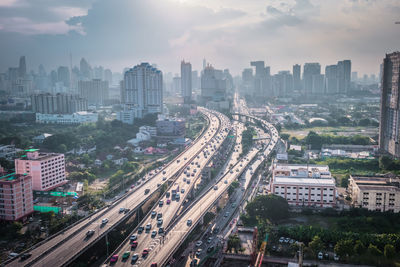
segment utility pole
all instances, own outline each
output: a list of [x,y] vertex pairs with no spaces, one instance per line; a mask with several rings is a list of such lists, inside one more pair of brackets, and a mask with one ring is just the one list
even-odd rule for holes
[[109,247],[108,236],[108,232],[105,237],[106,243],[106,248],[107,258],[109,254]]

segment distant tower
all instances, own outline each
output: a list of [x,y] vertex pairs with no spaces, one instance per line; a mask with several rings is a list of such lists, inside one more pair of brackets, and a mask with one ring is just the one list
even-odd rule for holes
[[203,71],[205,69],[207,65],[206,60],[204,57],[203,62]]
[[25,77],[26,75],[26,63],[25,56],[21,56],[19,62],[19,77]]
[[183,60],[182,62],[181,60],[181,84],[182,96],[184,99],[184,103],[190,103],[192,94],[192,67],[190,63]]

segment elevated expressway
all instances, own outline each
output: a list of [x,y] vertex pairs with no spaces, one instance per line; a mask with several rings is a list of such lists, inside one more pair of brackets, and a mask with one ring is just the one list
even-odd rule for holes
[[[221,131],[213,137],[209,142],[205,142],[205,147],[202,154],[201,152],[195,157],[189,160],[186,169],[179,174],[174,184],[172,184],[168,190],[169,196],[167,197],[165,193],[159,200],[164,202],[161,205],[158,201],[152,211],[161,214],[162,224],[157,224],[158,217],[150,214],[144,218],[138,226],[144,228],[148,225],[151,225],[151,230],[147,231],[145,230],[140,234],[136,228],[132,233],[136,236],[137,247],[134,249],[135,253],[141,253],[144,249],[148,249],[150,254],[157,253],[158,246],[163,240],[163,235],[158,232],[160,226],[164,229],[168,228],[169,225],[176,217],[190,191],[192,190],[194,185],[202,174],[202,170],[209,162],[218,151],[229,132],[227,131]],[[120,259],[125,251],[131,251],[131,242],[129,236],[117,249],[113,254],[118,254]],[[230,124],[229,119],[224,115],[218,113],[218,116],[222,122],[222,128],[229,128]],[[120,260],[115,264],[118,266],[131,266],[131,260],[130,258],[125,261]],[[176,190],[180,195],[179,200],[172,199],[172,190]],[[142,264],[146,259],[140,257],[135,263],[136,265],[149,266],[144,263]],[[151,235],[153,231],[157,231],[155,236]],[[239,155],[234,155],[236,159]]]
[[[189,147],[143,184],[127,194],[109,207],[103,209],[80,221],[71,227],[60,232],[27,251],[33,255],[28,259],[22,262],[18,257],[10,262],[6,262],[7,266],[61,266],[70,263],[90,246],[99,240],[122,221],[133,214],[133,212],[150,198],[152,194],[161,188],[161,185],[175,179],[177,173],[186,168],[190,160],[198,156],[205,149],[209,142],[222,132],[228,134],[230,126],[228,122],[221,120],[220,114],[203,108],[198,108],[207,118],[209,122],[207,130],[198,138]],[[90,230],[96,231],[92,237],[86,239],[86,233]],[[129,208],[130,212],[126,214],[120,212],[120,208]],[[104,218],[108,218],[108,223],[102,226],[101,221]],[[144,191],[149,190],[147,194]]]
[[[271,152],[274,148],[278,140],[278,133],[274,126],[266,121],[253,116],[249,116],[255,120],[260,120],[264,128],[268,130],[271,137],[262,155],[258,155],[259,151],[255,148],[251,149],[243,161],[238,162],[215,183],[215,185],[208,190],[182,213],[177,216],[171,224],[166,227],[164,237],[149,243],[146,240],[145,247],[151,251],[146,257],[142,257],[143,246],[138,247],[134,253],[139,254],[139,260],[132,266],[149,266],[153,263],[157,263],[158,266],[163,266],[187,237],[194,228],[201,220],[204,215],[215,203],[228,188],[231,183],[235,180],[243,173],[250,162],[255,158],[258,163],[254,166],[258,166]],[[116,251],[120,257],[124,251],[130,251],[129,240],[126,240],[126,244]],[[116,263],[117,266],[131,266],[132,264],[130,257],[125,263],[119,259]],[[192,225],[188,224],[188,220],[192,220]],[[148,235],[143,238],[149,240]],[[139,238],[139,243],[143,240]],[[151,222],[151,218],[147,221]]]

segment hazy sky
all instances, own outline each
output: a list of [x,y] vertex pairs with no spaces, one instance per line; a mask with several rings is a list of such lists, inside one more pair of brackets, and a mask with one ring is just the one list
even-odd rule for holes
[[363,73],[377,73],[385,53],[400,50],[400,25],[396,25],[395,21],[400,21],[400,0],[289,0],[285,1],[269,0],[7,0],[0,0],[0,72],[4,72],[9,66],[17,66],[20,55],[26,55],[28,68],[37,70],[38,64],[43,63],[47,71],[59,65],[69,65],[69,53],[72,52],[73,64],[79,65],[79,60],[83,55],[92,65],[102,65],[120,73],[124,67],[135,65],[142,61],[156,63],[163,72],[179,72],[181,58],[190,61],[195,69],[201,69],[203,56],[217,68],[229,68],[233,74],[240,73],[243,68],[248,67],[251,60],[264,60],[271,68],[272,73],[290,68],[294,63],[320,62],[324,68],[326,64],[335,64],[338,60],[351,59],[353,63],[353,69]]

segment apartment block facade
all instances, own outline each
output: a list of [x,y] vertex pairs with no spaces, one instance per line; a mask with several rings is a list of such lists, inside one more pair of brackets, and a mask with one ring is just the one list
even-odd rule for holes
[[41,153],[36,149],[31,149],[26,151],[26,155],[22,156],[21,158],[15,159],[15,169],[17,174],[29,174],[32,178],[32,189],[39,191],[46,191],[50,190],[67,183],[65,171],[65,163],[64,154],[50,153]]

